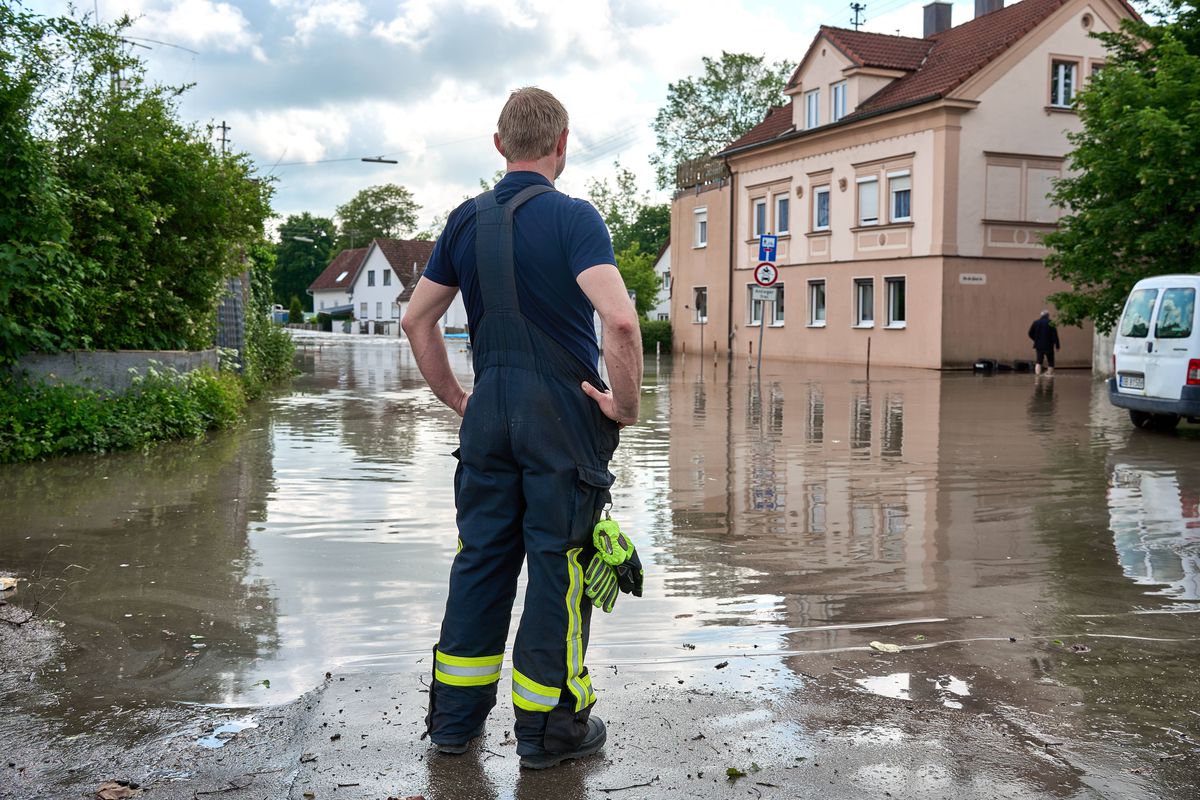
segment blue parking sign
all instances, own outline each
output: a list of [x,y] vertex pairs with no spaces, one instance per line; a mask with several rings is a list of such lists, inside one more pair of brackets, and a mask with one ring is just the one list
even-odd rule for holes
[[776,259],[777,235],[760,235],[759,241],[760,245],[759,254],[759,261],[774,262]]

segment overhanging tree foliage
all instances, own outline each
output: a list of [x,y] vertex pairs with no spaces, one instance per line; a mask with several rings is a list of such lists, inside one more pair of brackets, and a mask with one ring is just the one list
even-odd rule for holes
[[667,103],[658,111],[652,126],[657,138],[657,151],[651,156],[660,189],[673,187],[676,166],[685,161],[709,156],[721,150],[761,121],[768,109],[785,101],[783,91],[796,65],[783,61],[767,64],[762,56],[723,52],[720,59],[703,58],[703,74],[698,77],[688,77],[668,85]]
[[1200,128],[1200,15],[1193,3],[1171,0],[1150,10],[1164,22],[1128,21],[1118,33],[1099,34],[1111,54],[1106,65],[1074,99],[1084,129],[1068,136],[1074,148],[1069,160],[1073,175],[1057,182],[1052,198],[1068,212],[1045,240],[1052,251],[1046,260],[1051,274],[1071,284],[1072,290],[1051,296],[1064,322],[1074,324],[1091,318],[1099,329],[1107,332],[1115,325],[1131,287],[1141,278],[1158,274],[1196,272],[1200,260]]
[[635,303],[639,316],[645,316],[656,303],[660,287],[658,276],[654,269],[655,261],[661,249],[668,242],[670,231],[670,210],[668,204],[651,204],[648,194],[639,192],[635,175],[615,161],[614,166],[615,185],[611,186],[607,179],[589,180],[587,186],[589,196],[610,231],[618,268],[629,290],[635,292]]
[[288,304],[293,296],[308,299],[307,288],[331,261],[334,254],[337,235],[336,227],[331,219],[305,212],[288,216],[279,231],[279,240],[275,246],[273,283],[275,303]]

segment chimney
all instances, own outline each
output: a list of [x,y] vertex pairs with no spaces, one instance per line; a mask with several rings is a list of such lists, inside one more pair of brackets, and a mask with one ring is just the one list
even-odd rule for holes
[[[924,9],[924,39],[945,31],[951,27],[951,20],[952,4],[948,2],[930,2]],[[978,4],[983,0],[977,0]]]
[[975,0],[975,19],[1004,8],[1004,0]]

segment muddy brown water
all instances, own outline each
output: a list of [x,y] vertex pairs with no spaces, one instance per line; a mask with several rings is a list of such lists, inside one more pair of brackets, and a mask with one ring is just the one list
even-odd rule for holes
[[[868,382],[859,368],[766,362],[760,379],[746,362],[648,358],[640,425],[626,431],[617,457],[614,517],[632,534],[647,566],[646,598],[620,597],[615,615],[595,617],[589,658],[601,698],[632,674],[651,681],[697,680],[717,691],[785,695],[816,681],[868,697],[1002,716],[1014,729],[1054,747],[1068,736],[1087,764],[1145,764],[1150,788],[1157,759],[1196,761],[1200,727],[1196,669],[1200,658],[1200,431],[1185,427],[1172,436],[1135,431],[1087,373],[1062,372],[1051,379],[874,369]],[[427,670],[455,545],[451,481],[458,420],[425,389],[407,348],[393,340],[308,335],[300,341],[303,374],[288,392],[256,405],[242,427],[198,442],[158,446],[147,451],[0,467],[0,571],[30,579],[8,601],[61,622],[62,649],[5,695],[6,704],[38,717],[58,737],[101,731],[129,739],[166,734],[134,719],[136,712],[191,704],[252,710],[289,701],[319,683],[326,671],[392,674]],[[452,364],[467,381],[470,356],[451,344]],[[873,652],[871,642],[903,645],[900,657]],[[0,657],[4,671],[21,674],[22,664]]]

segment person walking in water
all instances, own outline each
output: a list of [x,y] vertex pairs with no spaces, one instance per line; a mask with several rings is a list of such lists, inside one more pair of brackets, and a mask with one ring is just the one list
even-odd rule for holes
[[1035,374],[1043,374],[1043,360],[1046,364],[1045,373],[1048,377],[1053,375],[1055,363],[1055,351],[1061,348],[1056,327],[1051,320],[1049,310],[1043,310],[1038,319],[1033,322],[1029,328],[1028,335],[1033,342],[1036,354]]
[[[512,694],[520,766],[539,769],[597,752],[607,739],[605,725],[591,713],[597,698],[585,660],[592,606],[584,595],[584,567],[596,552],[591,538],[614,480],[607,466],[618,444],[619,428],[636,423],[643,366],[637,313],[617,269],[610,236],[596,208],[553,189],[566,164],[569,116],[559,101],[545,90],[529,87],[513,91],[500,114],[493,144],[506,160],[507,172],[494,188],[462,204],[451,213],[415,291],[402,324],[421,372],[437,398],[462,417],[454,485],[459,537],[439,639],[435,647],[426,731],[439,753],[460,754],[481,734],[496,697],[519,572],[527,560],[528,586],[512,656]],[[460,288],[467,307],[474,371],[473,391],[467,392],[452,373],[438,323]],[[612,389],[601,379],[593,310],[605,325],[605,357]]]

